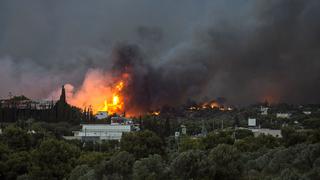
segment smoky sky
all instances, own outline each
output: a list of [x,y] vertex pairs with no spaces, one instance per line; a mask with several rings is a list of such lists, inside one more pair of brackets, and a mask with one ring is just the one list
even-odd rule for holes
[[316,0],[263,0],[259,1],[243,0],[140,0],[136,1],[126,0],[96,0],[90,1],[82,0],[52,1],[32,0],[28,1],[2,0],[0,4],[0,97],[6,97],[10,91],[15,94],[24,94],[32,98],[45,98],[55,89],[65,83],[72,83],[76,88],[80,87],[87,70],[96,68],[113,72],[125,71],[124,67],[130,67],[133,74],[133,80],[129,85],[129,93],[134,94],[130,100],[131,105],[137,108],[154,107],[167,104],[180,104],[189,99],[198,100],[225,97],[229,103],[246,104],[268,99],[281,102],[296,103],[318,103],[320,99],[320,10],[320,2]]

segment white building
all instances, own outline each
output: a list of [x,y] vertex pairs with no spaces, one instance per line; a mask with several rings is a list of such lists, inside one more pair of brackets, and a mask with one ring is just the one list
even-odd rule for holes
[[276,116],[278,118],[289,119],[291,115],[290,113],[277,113]]
[[125,124],[82,124],[82,129],[79,131],[74,132],[74,135],[75,139],[88,140],[119,140],[119,142],[121,138],[123,133],[131,132],[135,129],[133,125]]
[[248,129],[251,130],[253,132],[255,137],[259,136],[261,134],[274,136],[275,137],[280,137],[278,138],[282,137],[281,132],[281,130],[265,129]]
[[268,112],[269,108],[268,107],[264,107],[262,105],[260,109],[261,115],[268,115]]
[[181,132],[184,136],[185,135],[187,134],[187,130],[185,125],[181,125]]
[[255,127],[257,123],[256,124],[256,119],[254,118],[248,118],[248,126],[251,127]]
[[304,111],[302,112],[306,115],[311,115],[313,113],[310,111]]
[[108,113],[105,111],[98,111],[97,115],[96,113],[96,118],[99,120],[108,118]]

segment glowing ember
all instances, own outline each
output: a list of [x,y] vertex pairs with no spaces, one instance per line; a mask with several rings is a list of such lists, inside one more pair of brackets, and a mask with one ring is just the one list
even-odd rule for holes
[[217,108],[221,106],[216,102],[215,103],[214,101],[210,103],[210,106],[213,110],[213,108]]
[[151,113],[153,116],[159,116],[160,115],[160,111],[155,111]]
[[119,91],[121,91],[122,90],[124,85],[123,81],[121,81],[116,85],[116,89]]
[[213,100],[213,101],[201,103],[195,106],[192,106],[188,108],[189,110],[194,111],[209,109],[219,109],[221,111],[226,111],[226,110],[230,111],[233,109],[230,107],[226,108],[222,105],[220,105],[217,101]]
[[201,105],[201,108],[204,109],[213,109],[221,107],[220,106],[216,101],[212,101],[210,102],[206,102]]

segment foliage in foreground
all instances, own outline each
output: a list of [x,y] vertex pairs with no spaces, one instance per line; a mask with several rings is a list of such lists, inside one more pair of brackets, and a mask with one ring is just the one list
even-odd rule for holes
[[288,127],[282,129],[283,138],[278,138],[266,135],[255,137],[249,132],[244,130],[237,131],[229,130],[211,132],[205,137],[182,136],[178,140],[173,137],[160,138],[155,132],[147,130],[125,134],[121,143],[108,141],[97,146],[95,143],[75,141],[66,141],[58,137],[47,129],[41,128],[35,133],[31,132],[24,128],[13,126],[7,126],[0,137],[0,179],[100,179],[221,179],[320,179],[320,138],[318,129],[303,131]]

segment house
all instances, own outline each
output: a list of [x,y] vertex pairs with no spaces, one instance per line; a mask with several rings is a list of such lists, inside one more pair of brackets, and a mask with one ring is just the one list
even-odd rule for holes
[[277,118],[288,119],[292,116],[291,115],[290,113],[277,113],[276,116]]
[[268,115],[268,112],[269,108],[268,107],[264,107],[262,105],[260,109],[261,115]]
[[251,127],[256,127],[257,125],[257,123],[255,122],[257,122],[256,119],[257,118],[248,118],[248,126]]
[[122,124],[83,124],[81,130],[79,131],[74,132],[74,136],[81,140],[85,141],[90,140],[96,141],[97,140],[116,140],[120,141],[121,137],[122,137],[123,133],[131,132],[134,128],[129,124],[126,125]]
[[[64,137],[67,139],[78,139],[83,141],[87,141],[108,140],[116,140],[120,141],[123,134],[126,133],[134,131],[139,131],[139,125],[132,122],[133,121],[124,117],[111,117],[111,123],[109,124],[105,123],[101,123],[97,124],[95,122],[83,124],[81,124],[81,129],[78,131],[74,131],[74,136],[70,137]],[[101,113],[97,115],[103,118],[100,119],[103,119],[107,117],[106,113],[99,112]]]
[[306,115],[311,115],[313,113],[310,111],[304,111],[302,112]]

